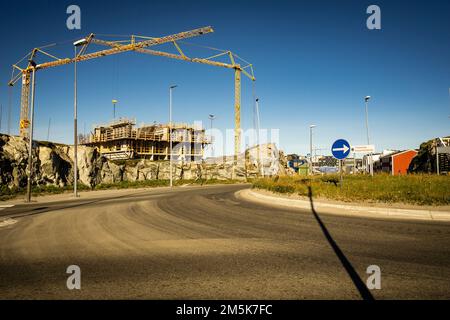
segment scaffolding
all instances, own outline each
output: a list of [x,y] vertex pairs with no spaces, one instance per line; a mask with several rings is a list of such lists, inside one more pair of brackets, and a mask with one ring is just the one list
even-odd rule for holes
[[[115,160],[136,159],[149,159],[154,161],[165,160],[170,160],[171,156],[176,161],[193,161],[197,162],[203,160],[205,146],[211,143],[210,139],[207,137],[203,128],[186,124],[160,124],[146,125],[136,128],[136,121],[130,119],[122,118],[105,125],[96,126],[91,134],[80,141],[81,144],[97,148],[102,155],[109,159]],[[172,139],[173,148],[172,153],[170,153],[170,139]]]

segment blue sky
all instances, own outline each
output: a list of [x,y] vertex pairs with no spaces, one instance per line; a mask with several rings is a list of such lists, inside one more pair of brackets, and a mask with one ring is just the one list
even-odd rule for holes
[[[161,36],[210,25],[216,29],[214,33],[188,40],[195,44],[231,50],[255,65],[256,91],[260,101],[262,128],[280,128],[280,147],[289,153],[307,153],[309,148],[309,124],[315,123],[315,146],[328,150],[335,139],[346,138],[353,144],[366,144],[363,96],[372,95],[369,108],[371,137],[378,150],[416,148],[420,143],[434,137],[450,135],[450,3],[446,1],[309,1],[131,1],[38,1],[2,2],[0,13],[0,34],[2,41],[0,56],[0,101],[3,106],[2,132],[6,131],[6,111],[8,104],[8,82],[13,64],[34,47],[80,38],[90,33],[104,34]],[[174,94],[174,121],[181,122],[206,121],[209,113],[217,115],[216,126],[221,129],[233,128],[234,73],[230,70],[132,53],[128,53],[79,63],[79,131],[88,131],[94,123],[105,123],[112,118],[111,99],[119,99],[118,115],[137,118],[138,123],[166,122],[168,118],[168,85],[179,84]],[[73,88],[73,65],[37,72],[35,138],[46,139],[47,125],[51,117],[51,140],[68,143],[72,142]],[[244,78],[242,90],[242,125],[244,129],[251,128],[253,121],[252,83]],[[82,29],[74,31],[66,28],[66,8],[71,4],[79,4],[82,14]],[[371,3],[381,7],[382,30],[366,29],[366,9]],[[12,133],[18,132],[20,84],[13,91]],[[74,53],[69,41],[47,50],[61,57],[70,56]],[[193,55],[208,56],[212,51],[186,45]]]

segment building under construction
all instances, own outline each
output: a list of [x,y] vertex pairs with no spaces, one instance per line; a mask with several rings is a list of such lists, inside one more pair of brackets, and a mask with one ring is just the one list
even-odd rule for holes
[[[101,126],[96,126],[93,131],[88,137],[84,137],[80,143],[88,146],[97,147],[101,154],[110,159],[130,159],[143,158],[153,160],[169,160],[171,155],[174,160],[187,161],[198,161],[203,158],[205,146],[210,143],[205,134],[205,130],[200,127],[183,124],[155,124],[138,128],[135,127],[136,123],[135,120],[123,119],[118,119],[107,125]],[[170,151],[170,140],[172,140],[172,154]]]

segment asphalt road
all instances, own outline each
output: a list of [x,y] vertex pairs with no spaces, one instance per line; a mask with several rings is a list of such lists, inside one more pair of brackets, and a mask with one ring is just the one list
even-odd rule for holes
[[[182,188],[132,192],[118,197],[113,191],[108,197],[26,205],[20,205],[0,211],[0,221],[12,216],[17,223],[0,227],[0,299],[53,299],[57,298],[70,299],[276,299],[412,299],[420,298],[450,299],[450,223],[388,220],[328,215],[324,212],[271,207],[235,198],[235,192],[249,186],[233,185],[200,188]],[[378,265],[381,269],[381,290],[370,290],[360,287],[367,279],[366,269],[370,265]],[[81,290],[68,291],[66,268],[70,265],[78,265],[81,269]]]

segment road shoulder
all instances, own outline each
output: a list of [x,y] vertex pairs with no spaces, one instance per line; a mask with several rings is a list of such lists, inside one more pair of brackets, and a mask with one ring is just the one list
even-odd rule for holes
[[[21,205],[22,206],[31,205],[39,203],[49,203],[69,201],[80,200],[92,200],[101,199],[107,197],[117,197],[129,195],[137,193],[147,192],[151,193],[165,191],[169,192],[186,190],[200,188],[210,188],[237,185],[235,184],[222,184],[219,183],[215,184],[207,184],[203,185],[195,184],[190,184],[182,185],[171,188],[167,186],[134,188],[123,188],[99,190],[87,190],[78,192],[78,198],[74,197],[73,193],[69,192],[54,194],[44,194],[32,197],[31,203],[25,202],[24,196],[17,196],[17,197],[6,201],[0,202],[0,207],[8,207]],[[237,184],[241,186],[245,184]]]

